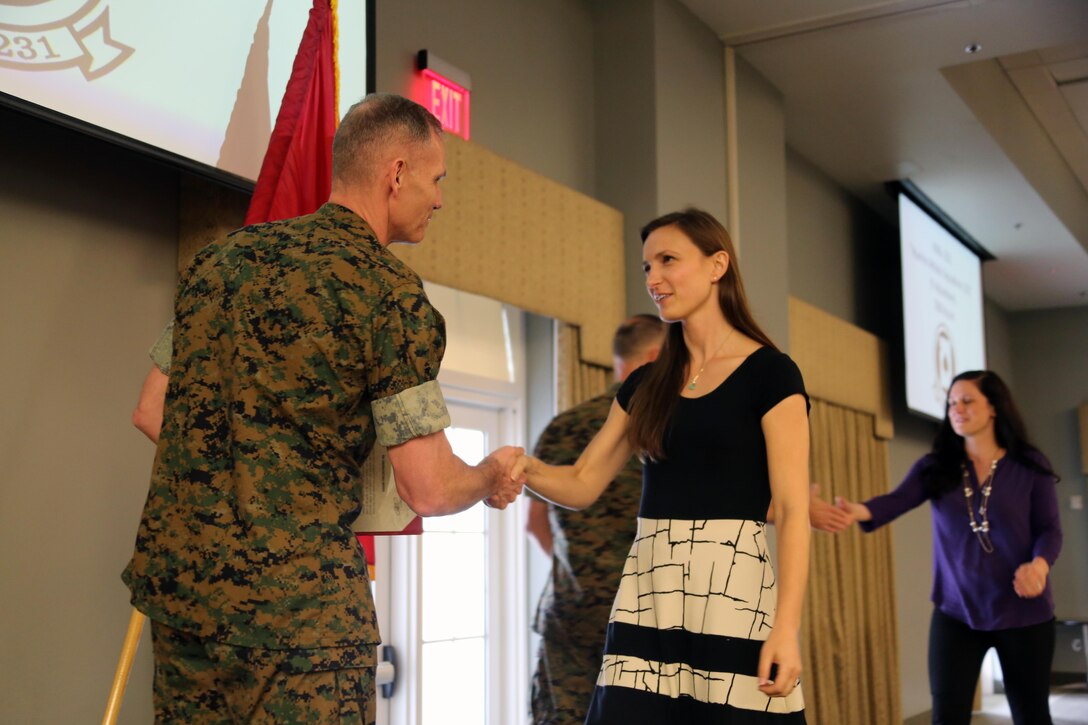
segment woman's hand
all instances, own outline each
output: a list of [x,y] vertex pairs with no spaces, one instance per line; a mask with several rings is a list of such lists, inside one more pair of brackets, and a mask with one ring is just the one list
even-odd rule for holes
[[836,497],[835,502],[836,507],[850,515],[856,521],[868,521],[872,519],[872,515],[868,507],[863,504],[849,501],[841,497]]
[[[781,628],[775,627],[761,649],[758,668],[759,688],[763,693],[771,697],[786,697],[799,684],[802,667],[800,650],[797,633]],[[773,682],[770,678],[772,664],[777,666]]]
[[1015,573],[1013,584],[1015,593],[1022,598],[1034,598],[1040,596],[1045,590],[1049,569],[1049,565],[1043,557],[1036,557],[1035,559],[1018,567]]

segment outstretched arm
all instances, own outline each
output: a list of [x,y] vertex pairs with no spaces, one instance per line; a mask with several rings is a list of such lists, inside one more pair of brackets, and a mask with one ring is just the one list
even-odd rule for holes
[[523,472],[526,477],[526,485],[539,496],[558,505],[573,509],[582,509],[594,503],[631,457],[634,451],[627,440],[626,433],[628,416],[618,403],[614,402],[604,425],[573,466],[550,466],[531,456],[522,457],[512,474],[516,477]]

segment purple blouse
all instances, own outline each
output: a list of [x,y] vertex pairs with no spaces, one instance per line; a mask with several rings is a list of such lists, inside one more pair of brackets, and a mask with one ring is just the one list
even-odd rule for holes
[[[972,529],[962,485],[931,501],[934,577],[931,599],[938,609],[977,630],[997,630],[1041,624],[1054,617],[1054,604],[1049,578],[1043,595],[1029,599],[1021,599],[1012,588],[1016,569],[1040,555],[1052,567],[1059,554],[1062,542],[1056,488],[1053,479],[1006,456],[998,462],[994,475],[988,513],[993,553],[985,553]],[[864,532],[873,531],[926,501],[927,497],[921,474],[929,455],[916,462],[901,484],[893,491],[865,502],[872,515],[871,521],[859,523]],[[981,497],[974,467],[968,466],[969,479],[976,492],[972,498],[976,519],[980,521],[978,507]]]

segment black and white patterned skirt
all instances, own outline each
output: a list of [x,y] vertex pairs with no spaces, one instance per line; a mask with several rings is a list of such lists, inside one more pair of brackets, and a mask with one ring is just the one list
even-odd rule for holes
[[638,532],[627,559],[609,623],[604,657],[586,724],[611,723],[804,723],[804,702],[800,686],[783,698],[770,698],[758,689],[757,667],[761,647],[773,628],[776,605],[775,578],[765,537],[766,523],[740,519],[679,520],[639,518]]

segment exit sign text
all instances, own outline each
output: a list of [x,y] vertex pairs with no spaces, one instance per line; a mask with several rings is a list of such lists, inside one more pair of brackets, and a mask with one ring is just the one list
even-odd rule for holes
[[421,73],[425,82],[421,103],[437,117],[445,130],[468,140],[469,136],[469,109],[471,92],[446,78],[428,69],[423,69]]

